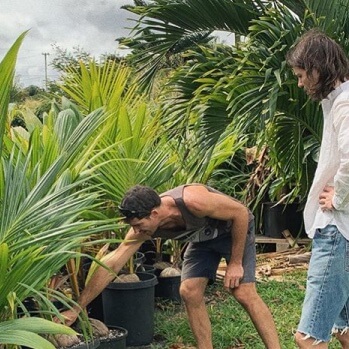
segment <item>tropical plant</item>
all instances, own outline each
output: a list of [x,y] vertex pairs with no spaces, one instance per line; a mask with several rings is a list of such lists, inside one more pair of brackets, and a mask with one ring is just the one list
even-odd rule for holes
[[[334,37],[347,49],[348,45],[348,14],[349,0],[338,0],[330,3],[301,0],[296,1],[282,0],[268,1],[198,0],[156,0],[123,7],[140,16],[133,30],[132,47],[136,49],[132,58],[142,75],[141,81],[149,84],[161,67],[162,58],[181,53],[185,56],[184,65],[176,69],[169,82],[163,98],[168,106],[167,121],[176,128],[180,124],[181,138],[187,127],[198,127],[206,137],[204,145],[211,146],[218,140],[217,136],[229,126],[245,138],[247,147],[257,146],[261,150],[267,148],[266,177],[261,187],[257,187],[259,196],[246,192],[245,197],[254,198],[254,202],[267,196],[271,199],[277,199],[280,193],[288,189],[283,201],[304,200],[310,185],[316,164],[316,158],[321,138],[322,120],[318,103],[309,102],[297,84],[285,62],[285,54],[298,37],[306,30],[313,27],[319,27]],[[234,48],[194,40],[188,45],[180,45],[201,34],[214,33],[215,30],[229,31],[242,37],[244,41],[236,43]],[[197,111],[196,118],[193,123],[193,111]],[[255,166],[260,168],[258,161]]]
[[4,348],[1,344],[14,345],[24,345],[29,348],[46,349],[54,349],[55,347],[48,341],[39,334],[59,334],[57,333],[66,334],[75,334],[74,330],[65,326],[40,318],[31,317],[33,318],[23,318],[1,322],[0,324],[0,348]]
[[[151,101],[146,100],[144,96],[138,93],[137,85],[132,83],[132,70],[125,66],[114,61],[108,61],[101,65],[91,60],[88,65],[82,64],[79,69],[71,69],[62,84],[62,88],[69,97],[76,102],[81,110],[93,110],[103,106],[108,112],[110,116],[103,125],[98,139],[97,150],[97,156],[91,157],[91,164],[98,168],[98,175],[92,181],[103,189],[105,202],[109,204],[120,201],[125,191],[135,184],[146,184],[157,189],[172,177],[174,170],[174,163],[171,159],[171,154],[168,148],[165,130],[162,128]],[[111,213],[115,215],[113,209]]]
[[[0,250],[0,258],[1,280],[0,284],[2,295],[0,310],[1,316],[0,347],[3,349],[4,345],[19,344],[27,345],[33,348],[53,348],[52,344],[37,334],[46,332],[57,333],[72,333],[71,329],[56,324],[52,324],[43,319],[37,319],[32,322],[27,319],[23,319],[11,321],[7,314],[14,311],[16,304],[15,300],[16,296],[15,292],[10,292],[4,293],[3,288],[6,281],[6,277],[10,271],[9,256],[9,251],[8,244],[1,239]],[[24,32],[16,41],[0,63],[0,74],[1,78],[0,83],[0,154],[3,155],[3,140],[6,127],[8,105],[10,100],[11,88],[13,82],[15,67],[18,51],[26,33]],[[4,180],[4,176],[2,176],[1,185],[1,192],[3,195],[6,190]],[[1,200],[1,207],[4,207],[4,203]],[[14,273],[14,278],[17,276]]]
[[236,150],[240,149],[245,140],[236,136],[236,131],[229,127],[220,134],[216,134],[217,142],[210,142],[200,128],[195,125],[200,116],[198,111],[193,111],[191,126],[184,128],[180,123],[180,117],[175,125],[168,122],[164,113],[166,106],[164,102],[159,102],[157,98],[149,98],[139,93],[139,89],[137,84],[138,78],[128,66],[111,61],[99,65],[92,61],[88,65],[82,64],[79,69],[70,69],[67,77],[62,84],[62,88],[66,94],[78,104],[82,110],[88,110],[105,105],[112,115],[104,125],[104,129],[108,130],[99,140],[99,146],[103,155],[96,159],[99,165],[99,175],[96,179],[107,195],[106,199],[108,203],[120,200],[124,192],[131,186],[139,183],[146,184],[158,190],[165,190],[177,185],[190,182],[207,182],[211,175],[223,162],[232,157]]
[[[46,296],[48,292],[47,287],[50,277],[62,267],[68,259],[79,254],[79,249],[90,236],[102,231],[116,229],[118,224],[107,219],[99,210],[99,189],[94,186],[86,186],[94,175],[94,168],[88,164],[87,159],[89,152],[98,141],[93,137],[100,126],[107,119],[108,114],[100,109],[80,120],[72,105],[65,110],[47,115],[43,124],[31,114],[27,115],[27,130],[20,127],[11,129],[7,111],[17,52],[24,37],[25,32],[17,40],[0,64],[0,153],[1,157],[0,172],[0,272],[0,312],[1,326],[0,343],[6,345],[19,344],[34,348],[53,348],[52,344],[40,337],[35,333],[73,333],[71,329],[39,318],[34,320],[17,319],[19,309],[29,316],[23,301],[29,297],[34,297],[44,303],[51,312],[58,315],[58,311]],[[45,318],[49,313],[41,313]]]

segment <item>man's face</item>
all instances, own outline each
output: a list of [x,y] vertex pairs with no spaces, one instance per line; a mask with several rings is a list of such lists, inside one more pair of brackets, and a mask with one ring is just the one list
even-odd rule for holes
[[137,218],[133,218],[129,223],[132,227],[135,233],[138,234],[144,234],[150,236],[152,236],[158,228],[159,224],[156,218],[157,214],[154,214],[154,209],[149,216],[144,218],[139,219]]
[[294,66],[293,71],[298,80],[298,87],[303,88],[308,95],[311,95],[311,92],[314,88],[318,80],[318,72],[314,70],[310,76],[307,75],[306,70],[305,70],[301,68],[295,67]]

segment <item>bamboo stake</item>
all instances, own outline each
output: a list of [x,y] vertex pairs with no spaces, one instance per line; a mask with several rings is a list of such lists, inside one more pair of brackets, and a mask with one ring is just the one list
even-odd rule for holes
[[79,285],[78,281],[76,268],[75,261],[74,259],[69,259],[66,265],[69,274],[71,286],[72,288],[73,294],[75,297],[75,299],[78,299],[79,295],[80,297]]

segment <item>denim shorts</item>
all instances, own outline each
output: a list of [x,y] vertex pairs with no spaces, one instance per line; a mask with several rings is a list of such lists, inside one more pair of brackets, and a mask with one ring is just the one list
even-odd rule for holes
[[306,293],[303,305],[301,318],[298,328],[298,332],[305,334],[307,338],[311,337],[315,339],[314,344],[322,342],[328,342],[331,338],[331,333],[346,331],[349,326],[348,318],[349,302],[349,243],[342,235],[334,225],[329,225],[324,228],[317,230],[314,236],[312,246],[312,253],[309,265],[307,281]]
[[[200,242],[190,242],[184,254],[181,276],[182,281],[189,278],[202,277],[208,278],[210,283],[215,281],[218,266],[222,258],[224,258],[228,264],[231,256],[232,237],[230,233],[224,233],[213,239]],[[254,225],[254,221],[252,220],[249,224],[249,229],[247,235],[243,258],[244,275],[241,283],[255,282],[256,255]]]

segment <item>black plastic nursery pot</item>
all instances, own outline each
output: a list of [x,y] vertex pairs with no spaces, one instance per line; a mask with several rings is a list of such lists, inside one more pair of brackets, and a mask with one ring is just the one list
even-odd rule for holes
[[155,300],[154,302],[155,286],[158,283],[156,275],[148,273],[141,272],[137,273],[141,281],[139,282],[111,283],[103,290],[102,294],[104,317],[104,322],[108,327],[113,326],[118,326],[127,329],[128,333],[126,340],[127,346],[136,346],[147,345],[152,342],[154,334],[154,316]]
[[137,268],[136,272],[143,272],[153,274],[155,274],[156,268],[152,265],[143,264],[143,265]]
[[110,334],[111,335],[107,338],[100,338],[100,344],[99,349],[126,349],[126,339],[128,335],[128,331],[124,328],[116,326],[109,326]]
[[155,297],[157,297],[173,301],[180,303],[181,299],[179,291],[181,281],[181,277],[180,275],[176,276],[166,277],[159,277],[161,271],[158,268],[155,272],[155,276],[156,274],[158,278],[158,283],[155,287]]
[[146,240],[141,246],[139,250],[139,252],[141,252],[143,253],[145,257],[144,264],[151,265],[155,263],[157,255],[156,252],[156,244],[154,240]]
[[93,318],[99,320],[103,322],[104,320],[103,305],[102,296],[100,293],[87,307],[88,316],[91,318]]
[[156,285],[155,292],[155,297],[157,297],[181,303],[181,299],[179,291],[180,286],[181,278],[180,276],[173,276],[171,277],[166,277],[158,278],[158,285]]
[[299,237],[306,237],[303,221],[303,212],[299,209],[299,205],[297,203],[283,204],[277,204],[274,202],[263,202],[262,225],[262,230],[264,235],[275,238],[283,238],[282,231],[288,229],[294,238]]
[[144,253],[138,251],[134,254],[134,258],[133,260],[134,266],[136,270],[141,267],[142,267],[146,258],[145,257]]

